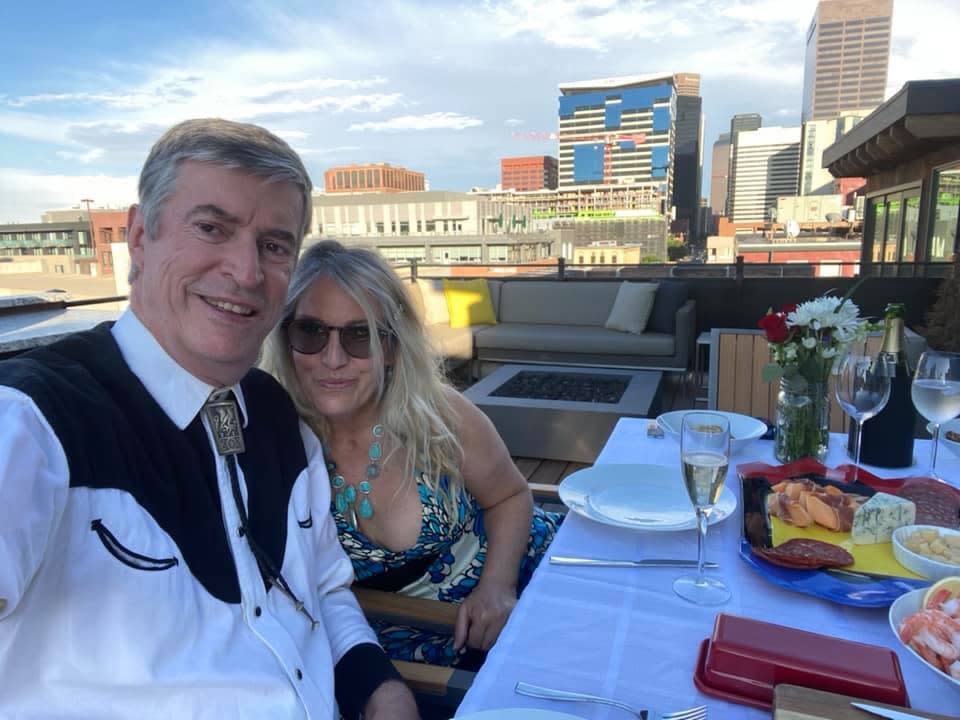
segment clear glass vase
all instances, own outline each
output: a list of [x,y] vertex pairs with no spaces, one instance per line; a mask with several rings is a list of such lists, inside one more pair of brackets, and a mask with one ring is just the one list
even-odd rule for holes
[[775,456],[782,463],[788,463],[807,457],[814,458],[821,462],[826,458],[829,439],[829,390],[827,382],[808,382],[805,378],[797,376],[792,378],[781,377],[777,405]]

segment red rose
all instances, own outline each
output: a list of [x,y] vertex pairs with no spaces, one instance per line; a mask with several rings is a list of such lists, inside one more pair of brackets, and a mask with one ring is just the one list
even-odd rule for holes
[[769,313],[758,322],[758,326],[765,331],[767,340],[772,343],[782,343],[788,338],[789,332],[784,313]]
[[788,304],[784,305],[781,312],[785,315],[788,315],[793,312],[797,310],[797,304]]

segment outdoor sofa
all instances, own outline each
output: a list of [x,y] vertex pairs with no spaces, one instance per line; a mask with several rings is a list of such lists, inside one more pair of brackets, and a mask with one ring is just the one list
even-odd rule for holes
[[[409,284],[414,303],[423,313],[429,334],[450,366],[474,362],[483,375],[492,363],[541,363],[686,371],[693,355],[696,332],[695,302],[689,297],[689,286],[682,281],[670,280],[654,284],[637,282],[531,279],[446,280],[448,292],[444,293],[444,280],[419,278]],[[475,288],[478,282],[486,285],[493,316],[480,318],[497,322],[472,322],[462,328],[451,324],[449,290],[461,284]],[[641,333],[610,328],[611,313],[618,304],[622,320],[624,306],[616,300],[624,283],[629,285],[628,291],[645,289],[653,294],[652,309]]]

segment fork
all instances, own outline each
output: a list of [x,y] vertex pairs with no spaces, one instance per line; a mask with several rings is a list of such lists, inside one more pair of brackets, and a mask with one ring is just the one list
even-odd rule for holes
[[707,720],[707,706],[704,705],[668,713],[659,714],[645,709],[638,709],[626,703],[609,698],[582,693],[554,689],[538,686],[523,682],[516,682],[515,693],[537,698],[562,701],[589,702],[612,706],[630,713],[641,720]]

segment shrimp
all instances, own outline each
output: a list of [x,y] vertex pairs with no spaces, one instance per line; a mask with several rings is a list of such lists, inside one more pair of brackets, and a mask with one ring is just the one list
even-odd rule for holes
[[939,609],[923,609],[904,619],[899,628],[899,635],[902,641],[914,650],[933,666],[947,674],[956,677],[960,672],[960,622]]

